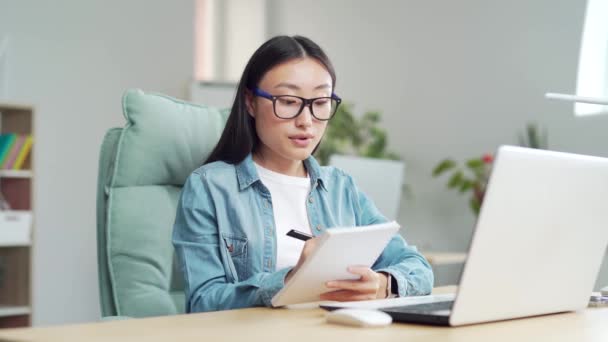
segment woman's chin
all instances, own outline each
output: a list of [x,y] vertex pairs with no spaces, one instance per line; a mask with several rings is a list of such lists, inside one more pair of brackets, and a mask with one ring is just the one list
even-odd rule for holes
[[302,161],[308,158],[312,154],[312,150],[310,149],[290,149],[289,153],[288,154],[289,158],[293,160],[298,160]]

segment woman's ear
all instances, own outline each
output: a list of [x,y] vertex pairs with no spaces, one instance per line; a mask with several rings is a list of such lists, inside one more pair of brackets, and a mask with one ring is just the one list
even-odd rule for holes
[[254,118],[255,118],[255,107],[253,102],[254,100],[253,94],[249,90],[245,90],[245,101],[246,107],[248,114]]

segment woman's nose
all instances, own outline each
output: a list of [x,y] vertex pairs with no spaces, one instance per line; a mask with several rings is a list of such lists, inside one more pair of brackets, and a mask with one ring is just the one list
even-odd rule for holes
[[299,126],[311,126],[313,117],[311,112],[310,105],[308,105],[303,108],[301,113],[296,118],[296,125]]

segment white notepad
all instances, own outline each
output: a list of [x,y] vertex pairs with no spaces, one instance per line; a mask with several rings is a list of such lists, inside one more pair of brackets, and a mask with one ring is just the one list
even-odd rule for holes
[[319,296],[323,293],[333,290],[326,287],[324,283],[334,280],[352,280],[360,277],[347,271],[348,267],[354,265],[363,265],[371,267],[391,239],[401,226],[393,221],[386,223],[366,226],[354,227],[332,228],[325,231],[320,237],[319,242],[307,260],[278,293],[271,299],[274,307],[300,303],[320,301]]

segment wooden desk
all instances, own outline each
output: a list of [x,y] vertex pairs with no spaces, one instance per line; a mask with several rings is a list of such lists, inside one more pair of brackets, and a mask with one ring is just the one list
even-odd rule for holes
[[248,309],[185,315],[63,326],[0,330],[0,341],[159,341],[222,341],[226,340],[251,341],[270,341],[279,340],[316,342],[329,341],[363,341],[367,342],[386,341],[442,341],[459,342],[490,341],[494,342],[509,341],[550,341],[555,342],[566,341],[571,342],[608,341],[608,308],[589,309],[575,313],[569,313],[454,328],[418,325],[397,323],[385,328],[360,328],[327,324],[324,317],[325,313],[322,309],[280,309],[255,308]]

